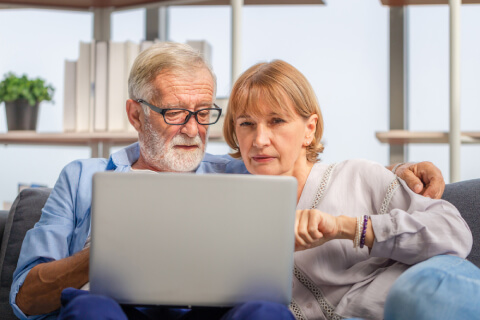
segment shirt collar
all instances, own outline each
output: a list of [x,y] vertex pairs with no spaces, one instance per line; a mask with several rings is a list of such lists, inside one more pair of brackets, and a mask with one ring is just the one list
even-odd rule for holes
[[118,167],[131,167],[132,164],[137,161],[140,155],[140,150],[139,143],[137,142],[130,145],[114,153],[112,153],[108,161],[107,170],[114,170]]

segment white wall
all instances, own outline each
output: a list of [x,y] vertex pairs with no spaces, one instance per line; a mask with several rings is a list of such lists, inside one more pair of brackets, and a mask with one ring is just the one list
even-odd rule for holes
[[[388,131],[388,8],[380,5],[380,1],[328,1],[327,6],[253,6],[244,8],[243,35],[243,70],[258,62],[281,58],[292,64],[305,74],[313,86],[321,105],[326,125],[324,139],[326,147],[322,160],[328,162],[339,161],[348,158],[366,158],[385,164],[388,160],[388,148],[375,140],[374,131]],[[89,41],[92,33],[92,14],[86,13],[43,10],[0,10],[0,76],[9,71],[43,77],[57,88],[54,104],[42,103],[38,131],[60,132],[62,128],[63,82],[63,63],[65,59],[78,59],[78,41]],[[411,9],[410,75],[410,121],[412,130],[448,130],[448,10],[446,6],[422,6]],[[0,208],[3,201],[14,201],[18,182],[53,185],[62,167],[73,159],[90,157],[89,148],[77,147],[15,146],[0,146]],[[213,45],[213,67],[218,75],[218,95],[227,95],[230,88],[230,7],[200,7],[173,7],[170,11],[170,39],[176,41],[205,39]],[[480,99],[480,44],[477,39],[480,32],[480,5],[463,5],[462,11],[462,129],[479,131]],[[143,10],[114,13],[112,20],[112,39],[118,41],[130,40],[137,41],[143,38],[145,16]],[[410,160],[429,160],[438,165],[448,180],[448,146],[410,146]],[[462,179],[480,178],[480,168],[477,164],[480,154],[480,145],[462,146]],[[223,154],[228,148],[224,145],[210,144],[208,151]],[[0,105],[0,132],[6,132],[4,106]]]
[[[449,11],[448,6],[416,6],[410,8],[410,23],[409,104],[410,111],[409,120],[411,130],[440,131],[449,131]],[[463,131],[480,131],[480,19],[480,5],[463,5],[461,12],[461,127]],[[440,167],[446,180],[449,181],[449,147],[445,144],[438,145],[409,145],[409,160],[418,161],[425,159],[431,160]],[[461,146],[461,180],[480,178],[480,144]]]

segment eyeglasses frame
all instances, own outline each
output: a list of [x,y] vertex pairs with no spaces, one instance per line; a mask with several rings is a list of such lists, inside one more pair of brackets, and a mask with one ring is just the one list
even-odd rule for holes
[[[216,123],[217,123],[220,118],[222,113],[222,109],[217,105],[215,103],[213,104],[214,108],[203,108],[196,111],[191,111],[187,109],[181,108],[160,108],[156,106],[149,103],[142,99],[137,99],[136,102],[138,103],[147,105],[150,109],[162,115],[165,122],[166,123],[170,125],[185,125],[190,119],[192,115],[193,115],[197,123],[201,125],[212,125]],[[175,124],[167,122],[165,118],[165,113],[170,110],[180,110],[188,112],[188,114],[185,119],[184,123]],[[214,122],[207,124],[201,124],[198,120],[197,116],[198,112],[202,111],[205,110],[218,110],[219,114],[217,118]]]

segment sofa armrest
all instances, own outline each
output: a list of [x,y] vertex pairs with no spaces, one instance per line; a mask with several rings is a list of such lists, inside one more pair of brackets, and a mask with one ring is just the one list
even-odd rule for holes
[[0,210],[0,248],[3,238],[5,227],[8,215],[8,211],[4,210]]
[[22,190],[18,195],[9,211],[4,230],[3,238],[0,251],[0,319],[4,320],[17,319],[9,303],[9,294],[20,251],[26,232],[31,229],[40,218],[42,209],[50,193],[51,189],[47,188],[32,188]]

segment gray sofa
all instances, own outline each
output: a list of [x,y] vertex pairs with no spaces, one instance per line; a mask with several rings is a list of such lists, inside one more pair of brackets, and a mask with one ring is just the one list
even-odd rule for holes
[[[25,189],[19,194],[14,202],[10,211],[0,211],[0,238],[1,242],[0,259],[0,319],[5,320],[16,319],[9,304],[9,293],[12,280],[12,276],[15,269],[22,242],[26,232],[37,222],[41,214],[41,210],[51,190],[47,188]],[[476,179],[450,184],[447,185],[443,198],[452,203],[458,208],[462,215],[469,225],[474,237],[474,242],[472,251],[467,259],[471,261],[478,267],[480,267],[480,222],[478,221],[480,216],[480,179]]]

